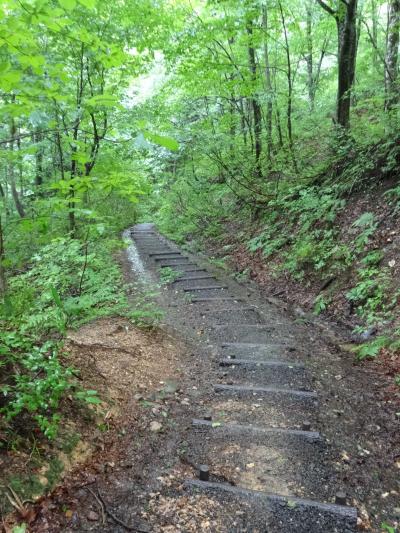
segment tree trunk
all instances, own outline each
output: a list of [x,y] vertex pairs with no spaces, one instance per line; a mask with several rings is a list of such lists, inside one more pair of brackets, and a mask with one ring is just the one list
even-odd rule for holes
[[79,59],[80,65],[79,77],[77,81],[76,107],[77,115],[73,129],[73,142],[71,146],[71,161],[70,174],[68,198],[68,209],[69,229],[72,238],[76,238],[76,222],[75,213],[76,205],[75,194],[76,196],[74,181],[78,174],[78,166],[75,158],[77,151],[77,144],[81,119],[80,114],[84,88],[84,45],[82,42],[81,46]]
[[268,21],[267,2],[262,7],[262,12],[263,28],[265,33],[264,40],[264,52],[265,68],[265,72],[267,95],[266,125],[267,133],[267,153],[268,161],[271,161],[272,143],[272,124],[273,104],[273,100],[274,96],[271,77],[271,72],[269,56],[268,39]]
[[[18,213],[21,218],[25,218],[25,211],[19,196],[16,185],[15,176],[15,168],[14,161],[11,159],[8,164],[8,175],[10,183],[11,191],[15,206]],[[14,152],[14,147],[16,130],[15,121],[12,117],[10,124],[10,136],[9,149],[12,155]]]
[[349,128],[350,122],[351,90],[354,82],[357,47],[357,29],[356,25],[357,15],[357,0],[349,0],[346,6],[341,5],[336,20],[338,32],[338,82],[337,121],[339,125],[345,128]]
[[[35,185],[39,190],[37,195],[42,196],[41,187],[43,184],[43,147],[38,145],[35,155]],[[40,145],[42,141],[42,135],[38,129],[33,136],[35,143]]]
[[282,150],[284,145],[283,139],[283,135],[282,130],[280,112],[279,107],[280,106],[276,105],[276,125],[278,134],[279,146]]
[[253,114],[254,143],[255,153],[255,175],[258,179],[262,177],[261,165],[260,161],[262,150],[262,144],[261,137],[262,127],[261,122],[262,120],[261,109],[258,101],[256,89],[257,75],[257,70],[255,54],[255,50],[253,42],[253,28],[252,21],[248,21],[247,26],[247,31],[249,38],[248,53],[252,84],[254,93],[250,100]]
[[376,0],[371,0],[371,9],[372,31],[372,37],[374,44],[375,42],[377,47],[373,46],[372,54],[372,58],[375,71],[378,72],[379,68],[378,45],[378,15],[377,4]]
[[279,1],[279,7],[284,35],[285,43],[285,48],[287,64],[287,72],[286,70],[287,78],[288,89],[287,100],[287,109],[286,113],[288,137],[290,153],[292,159],[294,171],[297,173],[298,169],[296,158],[294,152],[293,138],[292,123],[292,110],[293,88],[292,69],[289,45],[288,35],[285,17],[281,1]]
[[329,41],[328,34],[324,39],[320,53],[317,61],[315,57],[313,37],[313,33],[314,29],[313,24],[313,0],[308,0],[306,7],[306,52],[305,59],[307,67],[307,84],[310,112],[313,113],[315,108],[315,99],[320,77],[323,60],[325,56]]
[[292,150],[293,145],[292,128],[292,75],[291,62],[287,30],[286,26],[286,22],[281,2],[279,0],[279,7],[281,18],[282,26],[284,34],[285,44],[285,51],[287,64],[287,68],[286,72],[288,88],[287,101],[287,109],[286,113],[287,123],[287,129],[289,142],[289,146]]
[[397,84],[398,72],[398,61],[399,39],[400,15],[400,0],[391,0],[389,5],[387,35],[385,79],[385,92],[386,96],[385,101],[385,109],[388,110],[394,106],[398,101],[398,88]]
[[235,161],[235,150],[236,128],[236,118],[235,114],[236,108],[236,100],[234,95],[232,93],[229,104],[230,124],[229,130],[230,134],[230,150],[232,161]]
[[239,99],[240,112],[241,122],[241,129],[243,137],[244,146],[247,147],[247,133],[246,122],[244,105],[242,96]]
[[338,41],[338,83],[336,119],[338,124],[344,128],[349,128],[350,124],[351,91],[354,82],[357,50],[357,0],[339,1],[337,11],[332,8],[322,0],[317,0],[319,4],[326,11],[335,18],[337,27]]
[[2,221],[2,215],[0,212],[0,297],[2,297],[3,298],[6,292],[6,280],[4,264],[5,255],[4,244],[3,230]]
[[312,12],[311,5],[307,2],[306,11],[306,37],[307,53],[306,57],[307,71],[308,82],[307,83],[310,111],[312,112],[314,111],[315,97],[314,82],[313,51],[312,28]]

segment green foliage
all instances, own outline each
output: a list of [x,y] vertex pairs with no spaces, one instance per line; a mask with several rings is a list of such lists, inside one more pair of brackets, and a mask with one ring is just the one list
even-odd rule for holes
[[60,342],[48,341],[39,346],[26,338],[13,333],[3,332],[0,337],[3,373],[8,367],[19,368],[19,372],[8,378],[8,383],[2,385],[0,390],[2,398],[0,412],[8,422],[27,413],[35,421],[38,427],[47,438],[51,439],[56,436],[60,419],[60,403],[65,396],[70,393],[78,399],[91,403],[99,403],[96,391],[81,391],[72,379],[74,373],[72,369],[63,365],[60,360],[61,350]]
[[389,533],[396,533],[397,529],[397,527],[393,526],[390,525],[385,522],[384,521],[381,525],[381,528]]
[[399,212],[400,210],[400,185],[398,186],[387,191],[386,191],[385,195],[394,202],[395,206],[394,212],[395,214]]
[[27,527],[25,523],[13,527],[12,533],[25,533],[26,531],[26,527]]
[[391,339],[386,336],[379,336],[370,342],[362,344],[355,349],[356,354],[358,359],[362,360],[366,358],[373,358],[379,355],[382,348],[389,347],[391,344]]
[[169,137],[151,133],[149,132],[145,132],[144,134],[145,138],[153,142],[170,150],[175,151],[179,149],[179,145],[178,142],[173,139]]
[[31,258],[30,268],[25,272],[10,279],[9,286],[8,300],[12,308],[12,315],[8,317],[8,323],[15,326],[24,334],[45,334],[55,329],[62,333],[69,327],[112,311],[116,313],[126,308],[126,298],[121,287],[121,275],[115,263],[110,258],[110,254],[117,243],[112,241],[104,241],[102,245],[86,242],[60,237],[52,241]]
[[183,273],[184,272],[174,270],[173,268],[169,267],[163,267],[159,269],[160,276],[160,280],[162,284],[168,284],[173,282],[179,278]]
[[377,227],[377,223],[373,214],[373,213],[366,212],[361,215],[353,224],[353,226],[362,229],[361,233],[357,237],[355,242],[356,244],[356,249],[361,252],[369,242],[370,238],[374,233]]
[[[55,438],[61,415],[61,401],[69,394],[80,401],[89,404],[99,403],[96,392],[80,390],[74,379],[74,371],[63,363],[62,346],[59,341],[45,340],[49,335],[63,335],[68,327],[73,327],[99,316],[127,312],[127,302],[118,267],[112,259],[111,254],[119,244],[109,239],[100,243],[83,242],[60,236],[34,254],[26,271],[10,278],[7,298],[4,302],[0,319],[2,330],[0,341],[1,359],[0,370],[6,381],[1,387],[2,403],[1,411],[7,422],[28,415],[48,438]],[[18,372],[9,374],[11,368],[18,368]]]
[[249,280],[249,269],[247,268],[239,272],[235,272],[234,275],[235,280],[241,283],[245,282]]
[[[10,425],[26,415],[50,437],[54,436],[63,399],[66,394],[89,404],[98,402],[94,391],[78,391],[58,343],[68,329],[105,314],[128,314],[134,323],[148,328],[161,319],[153,287],[133,287],[135,305],[130,314],[119,270],[111,257],[119,249],[112,237],[139,217],[156,219],[161,230],[179,242],[199,238],[219,244],[225,228],[260,258],[272,262],[271,274],[318,281],[357,271],[357,282],[347,293],[347,299],[365,324],[385,324],[398,295],[392,288],[391,272],[381,264],[382,253],[368,250],[380,224],[379,215],[368,211],[342,232],[338,222],[345,206],[352,203],[351,193],[376,185],[381,179],[397,177],[400,162],[398,106],[388,110],[384,62],[388,32],[381,15],[383,2],[366,3],[358,33],[356,86],[351,89],[351,131],[340,128],[331,121],[337,98],[337,66],[331,52],[338,47],[335,20],[314,3],[289,0],[267,6],[230,0],[206,2],[134,0],[110,3],[103,0],[34,0],[27,2],[5,0],[0,7],[0,118],[0,320],[4,357],[0,362],[3,391],[1,406]],[[316,314],[328,308],[331,296],[323,293],[314,302]],[[399,211],[399,188],[396,184],[386,195],[394,203],[393,214]],[[162,283],[173,281],[176,273],[164,269],[161,274]],[[364,26],[377,29],[374,44]],[[372,353],[379,349],[378,344],[364,348]],[[221,256],[231,251],[218,248]]]
[[158,287],[150,283],[141,281],[130,285],[129,292],[134,295],[134,299],[130,302],[130,310],[126,312],[125,316],[131,320],[136,326],[143,328],[153,328],[162,318],[165,315],[156,302],[159,295]]
[[346,295],[347,299],[356,307],[357,312],[367,324],[375,324],[381,321],[388,316],[388,312],[395,302],[395,297],[389,304],[387,301],[387,296],[390,285],[390,277],[389,269],[378,267],[379,263],[382,258],[382,253],[379,251],[373,251],[366,255],[361,261],[361,267],[358,271],[358,282]]
[[[338,242],[338,229],[334,225],[337,214],[342,210],[345,204],[337,195],[337,191],[331,187],[326,187],[322,190],[312,186],[302,190],[297,187],[287,189],[287,193],[280,198],[270,202],[268,213],[264,216],[265,222],[265,229],[256,237],[249,242],[249,251],[255,251],[261,249],[265,258],[280,253],[283,259],[281,268],[287,270],[296,278],[302,278],[306,269],[331,271],[344,269],[351,261],[351,252],[347,246]],[[295,222],[288,224],[287,219]]]
[[[0,303],[1,351],[0,372],[1,384],[0,407],[5,430],[39,428],[49,439],[55,436],[66,396],[87,404],[99,403],[95,391],[83,391],[76,386],[75,371],[67,366],[61,347],[67,329],[101,316],[127,313],[128,305],[120,271],[113,258],[122,245],[113,237],[136,220],[138,198],[150,192],[143,170],[145,149],[136,146],[135,140],[143,129],[143,116],[138,116],[130,103],[132,79],[146,74],[154,49],[159,49],[171,17],[161,5],[156,6],[150,0],[126,2],[113,6],[103,0],[67,0],[20,3],[14,0],[7,0],[0,6],[1,77],[0,118]],[[178,143],[161,129],[149,125],[148,139],[165,152],[178,149]],[[155,313],[148,307],[135,310],[137,322],[147,313],[152,317]]]
[[326,310],[329,304],[329,300],[322,294],[321,294],[315,299],[314,304],[314,313],[317,315],[321,314],[322,312]]

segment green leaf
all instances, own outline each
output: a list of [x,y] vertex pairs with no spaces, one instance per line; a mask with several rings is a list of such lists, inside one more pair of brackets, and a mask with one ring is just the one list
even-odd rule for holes
[[11,90],[16,87],[17,87],[20,82],[22,76],[22,72],[13,70],[15,71],[9,71],[1,77],[0,87],[5,91],[7,91]]
[[26,531],[26,524],[24,523],[13,527],[12,532],[13,533],[25,533]]
[[66,10],[73,10],[76,6],[76,0],[59,0],[59,3],[62,8]]
[[179,149],[179,144],[176,140],[172,138],[151,133],[147,131],[146,131],[144,132],[143,133],[145,138],[150,141],[161,146],[173,151],[175,151]]
[[61,299],[55,287],[51,287],[51,291],[52,297],[55,303],[59,309],[63,309],[63,307]]
[[101,95],[96,95],[90,98],[86,101],[87,105],[95,107],[96,106],[100,106],[113,107],[119,105],[119,97],[109,94],[99,94]]
[[96,0],[79,0],[79,3],[85,7],[89,9],[94,9],[96,5]]
[[86,403],[93,404],[100,404],[101,402],[101,400],[99,398],[91,396],[89,396],[85,398]]
[[381,524],[381,528],[389,533],[396,533],[396,531],[395,527],[391,526],[385,522]]
[[358,227],[363,227],[370,226],[373,224],[374,220],[374,214],[370,212],[364,212],[354,223],[353,221],[353,226]]

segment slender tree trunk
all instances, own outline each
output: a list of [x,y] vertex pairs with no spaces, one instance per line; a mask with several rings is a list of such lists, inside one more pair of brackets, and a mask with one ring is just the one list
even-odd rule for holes
[[356,25],[357,5],[357,0],[349,0],[346,7],[340,6],[340,12],[336,19],[339,39],[338,54],[339,61],[338,70],[338,85],[337,120],[338,124],[345,128],[350,127],[351,90],[354,82],[357,47],[357,29]]
[[247,126],[248,136],[249,134],[250,148],[251,152],[253,155],[255,150],[254,141],[254,133],[252,113],[252,107],[251,103],[248,98],[244,98],[243,101],[244,116],[245,122]]
[[354,82],[357,50],[357,0],[353,0],[339,1],[337,11],[332,8],[322,0],[316,1],[331,15],[335,18],[337,27],[338,41],[338,81],[337,104],[337,123],[344,128],[349,128],[350,124],[351,92]]
[[231,95],[230,104],[229,102],[230,124],[230,149],[232,161],[236,160],[235,159],[235,148],[236,128],[236,119],[235,115],[236,105],[236,100],[234,96],[235,95]]
[[307,84],[310,112],[313,113],[315,108],[315,99],[320,77],[323,59],[324,59],[329,41],[329,36],[325,37],[323,42],[318,61],[317,61],[315,57],[313,37],[313,0],[308,0],[306,6],[306,46],[307,48],[305,58],[307,69]]
[[385,102],[385,109],[388,110],[392,108],[399,100],[397,78],[398,80],[398,62],[399,40],[400,18],[400,0],[391,0],[389,4],[387,36],[386,56],[385,60],[386,64],[385,75],[385,91],[386,95]]
[[279,2],[279,7],[284,35],[285,41],[285,50],[287,66],[286,74],[287,80],[288,89],[287,100],[287,110],[286,114],[287,120],[287,129],[290,149],[293,147],[292,124],[292,73],[291,62],[286,22],[281,2]]
[[71,160],[70,175],[69,192],[68,196],[69,200],[69,210],[68,215],[70,232],[72,237],[76,238],[76,229],[75,208],[76,208],[74,179],[78,176],[78,167],[75,157],[77,150],[77,144],[80,122],[80,114],[84,88],[84,45],[82,42],[80,52],[80,68],[79,77],[77,81],[77,86],[76,107],[78,116],[73,129],[73,140],[71,152]]
[[[23,162],[21,157],[18,157],[18,173],[19,181],[18,179],[20,194],[21,197],[24,197],[25,193],[24,185],[23,172]],[[16,142],[17,148],[17,153],[20,154],[21,152],[21,144],[20,131],[18,128],[18,134]]]
[[241,129],[243,137],[244,146],[247,147],[247,132],[245,114],[244,106],[243,101],[243,97],[240,97],[239,102],[240,107],[241,125]]
[[3,298],[6,292],[6,278],[4,264],[5,255],[4,242],[3,230],[2,219],[2,213],[0,213],[0,297]]
[[375,71],[379,71],[379,60],[377,51],[378,47],[378,15],[377,4],[376,0],[371,0],[371,10],[372,32],[372,37],[374,44],[375,42],[377,47],[373,46],[372,54],[372,58]]
[[281,121],[280,110],[278,105],[276,105],[275,108],[276,128],[277,128],[279,147],[282,149],[284,145],[283,138],[283,134],[282,130]]
[[265,35],[264,36],[264,50],[265,72],[267,95],[266,123],[267,135],[267,153],[268,161],[271,162],[272,142],[272,126],[273,104],[273,100],[274,96],[272,84],[268,42],[268,7],[266,2],[262,7],[262,11],[263,27]]
[[306,8],[306,37],[307,53],[306,58],[308,81],[307,85],[308,87],[308,92],[310,111],[313,112],[315,103],[314,79],[313,56],[312,24],[312,11],[310,3],[307,3]]
[[262,177],[261,164],[260,160],[262,151],[262,143],[261,139],[262,127],[262,120],[261,109],[258,101],[256,88],[257,78],[257,70],[255,52],[253,41],[253,26],[252,21],[248,21],[247,26],[247,31],[249,38],[248,52],[250,72],[251,72],[252,87],[254,92],[250,101],[252,109],[253,115],[254,142],[255,152],[255,175],[258,179]]
[[287,129],[289,145],[290,152],[294,169],[297,174],[298,168],[294,151],[293,137],[292,124],[292,108],[293,88],[292,69],[289,45],[289,42],[287,30],[285,17],[282,4],[279,0],[279,7],[281,18],[282,25],[284,33],[285,44],[285,48],[287,64],[287,72],[286,70],[287,78],[288,89],[287,100],[287,109],[286,113],[287,125]]
[[[15,165],[13,160],[11,159],[8,164],[8,175],[11,189],[11,193],[15,204],[16,209],[20,217],[23,218],[25,217],[25,211],[19,196],[16,185],[15,176]],[[10,124],[10,136],[9,149],[12,155],[14,154],[14,147],[15,141],[16,127],[14,118],[12,118]]]
[[[35,185],[38,189],[38,195],[40,196],[42,195],[41,188],[43,184],[43,150],[42,146],[38,146],[37,150],[35,154]],[[40,144],[42,141],[42,135],[38,129],[33,135],[35,143]]]

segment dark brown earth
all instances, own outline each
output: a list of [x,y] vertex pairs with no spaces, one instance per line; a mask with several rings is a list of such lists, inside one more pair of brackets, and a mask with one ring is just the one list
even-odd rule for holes
[[[367,365],[355,365],[353,354],[341,348],[344,342],[339,333],[322,322],[317,323],[307,315],[292,314],[285,303],[266,299],[254,285],[238,285],[227,278],[230,290],[247,298],[275,329],[273,335],[288,342],[283,356],[305,364],[319,398],[319,410],[303,406],[266,403],[238,398],[216,398],[212,383],[246,382],[248,375],[219,367],[216,362],[220,334],[210,330],[205,315],[216,306],[192,304],[182,292],[169,287],[162,290],[158,304],[167,311],[160,329],[144,332],[119,319],[99,321],[71,335],[70,343],[74,364],[82,369],[85,382],[106,398],[104,419],[109,431],[80,430],[91,447],[90,457],[66,475],[62,483],[47,497],[42,499],[33,507],[29,504],[32,532],[85,531],[202,531],[207,532],[266,531],[252,514],[254,502],[243,497],[222,497],[218,494],[186,490],[183,481],[196,478],[199,459],[209,461],[213,481],[256,490],[268,490],[331,502],[337,489],[346,489],[350,504],[358,508],[360,530],[379,531],[383,522],[396,526],[400,517],[399,484],[400,453],[398,438],[398,410],[385,372],[379,373]],[[257,441],[255,437],[234,442],[227,438],[224,424],[268,420],[277,427],[300,428],[307,414],[314,429],[323,435],[325,444],[309,454],[307,444]],[[191,421],[209,414],[219,424],[212,439],[192,430]],[[349,531],[328,526],[314,531]],[[123,264],[128,277],[132,276],[130,264],[125,260]],[[296,525],[291,529],[287,524],[278,531],[300,531]],[[284,506],[282,520],[290,509]],[[216,271],[205,263],[210,272]]]

